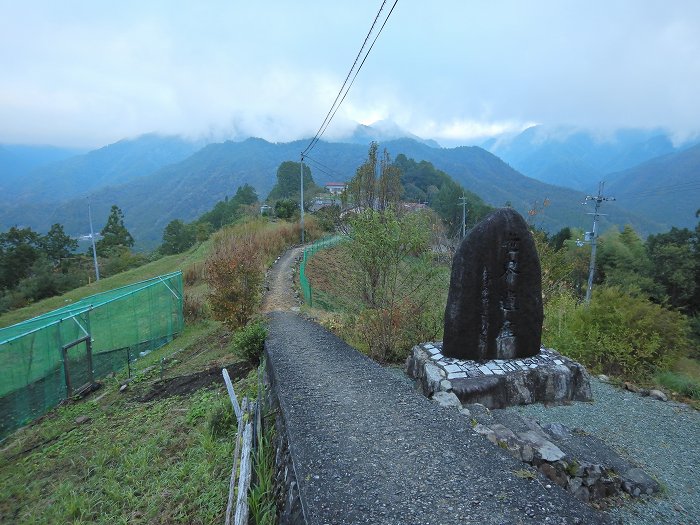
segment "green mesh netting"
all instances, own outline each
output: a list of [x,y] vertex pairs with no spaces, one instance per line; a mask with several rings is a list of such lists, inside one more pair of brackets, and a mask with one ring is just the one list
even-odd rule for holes
[[144,355],[168,342],[183,329],[182,297],[183,288],[181,272],[175,272],[91,296],[48,313],[0,330],[0,439],[21,425],[43,414],[67,396],[66,372],[73,386],[85,384],[90,375],[87,363],[87,345],[82,343],[67,349],[65,363],[62,348],[88,335],[92,342],[92,371],[95,378],[120,370]]
[[310,246],[304,249],[303,256],[299,269],[299,280],[304,299],[309,306],[313,306],[313,289],[309,282],[305,272],[307,263],[311,256],[321,250],[332,247],[345,240],[344,236],[338,235],[336,236],[323,238],[315,242]]

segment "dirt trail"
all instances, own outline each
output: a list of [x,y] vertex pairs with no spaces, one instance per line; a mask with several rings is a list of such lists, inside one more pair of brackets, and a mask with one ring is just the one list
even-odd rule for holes
[[292,283],[293,281],[293,274],[292,267],[295,261],[301,254],[303,250],[303,246],[299,246],[286,251],[280,258],[271,268],[267,277],[267,283],[268,289],[263,300],[262,311],[264,314],[275,311],[288,311],[297,310],[300,305],[299,300],[295,297]]

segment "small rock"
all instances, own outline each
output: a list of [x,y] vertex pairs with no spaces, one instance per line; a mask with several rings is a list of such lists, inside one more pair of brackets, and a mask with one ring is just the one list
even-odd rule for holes
[[590,498],[590,494],[587,488],[583,486],[581,486],[574,492],[574,496],[581,501],[586,502],[588,502]]
[[571,432],[568,427],[562,424],[558,423],[546,423],[548,424],[543,424],[541,428],[546,432],[553,438],[563,440],[567,439],[571,436]]
[[452,390],[452,384],[449,380],[445,379],[444,379],[440,381],[440,388],[442,391],[449,392]]
[[631,392],[638,393],[640,392],[640,388],[632,383],[628,382],[624,382],[623,387],[625,389]]
[[[623,489],[630,493],[629,489],[633,487],[632,495],[637,487],[642,493],[651,494],[660,490],[660,487],[658,483],[641,469],[639,468],[631,468],[622,474],[621,477],[623,481]],[[627,484],[630,488],[626,488]]]
[[553,462],[563,459],[565,455],[558,447],[551,442],[545,439],[540,435],[533,431],[519,432],[517,436],[523,441],[531,445],[536,454],[544,461]]
[[567,490],[570,492],[575,494],[582,485],[582,479],[578,477],[573,477],[575,478],[570,478],[567,485]]
[[527,444],[526,444],[522,446],[521,451],[520,449],[521,460],[527,463],[531,463],[533,461],[534,457],[534,451],[531,445]]
[[462,407],[463,408],[459,408],[459,413],[466,417],[470,417],[471,415],[471,413],[469,409]]
[[439,404],[444,407],[462,407],[461,402],[457,396],[453,392],[448,392],[440,391],[433,394],[433,400]]
[[566,474],[560,473],[555,467],[548,463],[543,463],[539,468],[540,471],[551,480],[558,485],[562,487],[566,487],[568,480]]
[[124,392],[127,390],[128,386],[128,384],[124,383],[126,384],[122,384],[119,390],[119,392],[123,393]]
[[663,392],[659,390],[655,389],[649,391],[649,396],[654,399],[661,401],[667,401],[668,399],[667,395]]
[[85,423],[89,422],[91,418],[87,416],[83,415],[80,416],[79,416],[75,419],[75,423],[79,425]]
[[590,487],[594,485],[602,476],[602,470],[601,466],[596,464],[592,464],[584,469],[584,473],[583,484]]
[[606,375],[604,374],[599,374],[597,377],[601,382],[608,383],[610,382],[610,378]]

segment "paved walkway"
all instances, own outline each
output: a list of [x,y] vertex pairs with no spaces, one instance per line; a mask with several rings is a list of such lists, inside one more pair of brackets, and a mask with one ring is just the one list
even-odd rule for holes
[[276,387],[289,435],[290,450],[295,466],[303,508],[309,524],[483,524],[590,524],[607,523],[603,516],[556,486],[546,488],[544,479],[529,480],[516,476],[524,465],[472,431],[469,420],[454,410],[442,408],[415,391],[404,380],[373,362],[318,325],[290,312],[277,311],[269,314],[269,332],[266,348],[272,379]]

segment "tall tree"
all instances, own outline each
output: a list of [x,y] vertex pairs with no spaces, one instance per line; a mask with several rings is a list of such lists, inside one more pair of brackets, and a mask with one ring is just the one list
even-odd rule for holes
[[401,170],[397,165],[392,164],[388,151],[384,149],[380,163],[380,174],[377,193],[378,194],[377,203],[379,211],[385,210],[392,206],[396,206],[399,202],[403,192],[403,188],[401,182]]
[[376,173],[378,144],[375,142],[371,142],[369,149],[367,160],[361,166],[357,168],[355,175],[348,184],[347,192],[354,201],[355,205],[363,209],[373,209],[375,204],[375,200],[377,188],[377,178]]
[[694,301],[698,284],[697,276],[700,270],[700,247],[696,233],[686,228],[680,229],[674,227],[668,232],[649,236],[646,245],[651,262],[652,275],[656,282],[663,286],[670,304],[687,312],[692,312],[696,310],[698,305]]
[[182,220],[177,219],[170,222],[164,230],[163,237],[163,242],[160,248],[161,252],[166,255],[170,255],[183,252],[192,246],[196,239],[196,227],[193,225],[187,225]]
[[65,233],[63,225],[56,223],[51,226],[49,231],[46,235],[41,237],[39,243],[48,260],[55,266],[59,264],[61,260],[70,257],[72,252],[78,247],[78,242]]
[[12,288],[22,279],[30,275],[32,266],[40,256],[40,235],[29,228],[23,228],[11,227],[6,233],[0,233],[0,288]]
[[116,205],[112,205],[109,217],[106,224],[100,233],[102,237],[96,244],[96,249],[99,256],[108,256],[117,248],[122,247],[131,248],[134,244],[134,239],[124,225],[124,215],[121,209]]
[[[284,161],[279,166],[277,172],[277,182],[268,195],[268,201],[272,201],[289,198],[298,198],[300,194],[300,163],[291,161]],[[316,188],[309,166],[304,164],[304,187],[305,195],[310,195]]]

